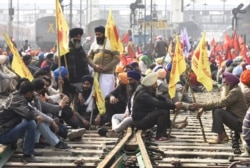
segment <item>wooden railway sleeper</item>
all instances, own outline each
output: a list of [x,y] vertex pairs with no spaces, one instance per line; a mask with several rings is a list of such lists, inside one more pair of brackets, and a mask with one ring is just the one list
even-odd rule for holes
[[176,168],[180,168],[181,166],[181,161],[179,160],[174,160],[176,161],[172,161],[171,164]]
[[228,168],[237,168],[238,166],[236,165],[240,165],[242,167],[244,165],[248,167],[250,166],[250,161],[235,161],[229,165]]
[[144,142],[146,146],[158,146],[158,144],[157,143],[145,141],[146,142]]

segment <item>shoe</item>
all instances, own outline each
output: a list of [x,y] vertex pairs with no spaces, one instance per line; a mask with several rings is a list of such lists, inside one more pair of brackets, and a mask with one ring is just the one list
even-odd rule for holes
[[221,140],[220,140],[216,137],[208,141],[209,144],[223,144],[228,142],[229,140],[229,138],[227,137],[225,137]]
[[98,128],[97,131],[100,136],[106,136],[106,135],[108,131],[106,128]]
[[46,146],[40,143],[35,143],[34,146],[34,148],[39,149],[39,148],[42,149],[46,148]]
[[85,132],[86,131],[85,128],[82,128],[78,129],[74,129],[70,132],[69,132],[67,136],[69,140],[80,139]]
[[112,126],[110,122],[106,122],[108,123],[105,123],[106,128],[107,127],[111,127]]
[[22,158],[22,162],[29,163],[36,163],[43,162],[43,161],[36,158],[30,155],[25,156],[25,154]]
[[156,137],[155,140],[158,141],[167,141],[170,140],[166,137]]
[[55,148],[60,149],[66,149],[70,148],[67,144],[61,141],[59,141],[57,145],[56,144]]

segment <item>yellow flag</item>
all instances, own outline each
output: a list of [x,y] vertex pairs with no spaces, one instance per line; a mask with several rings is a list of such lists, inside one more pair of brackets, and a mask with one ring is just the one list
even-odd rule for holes
[[65,19],[62,11],[61,6],[58,0],[56,0],[56,25],[57,29],[58,43],[58,53],[62,56],[68,53],[69,51],[68,42],[69,44],[69,38],[68,36],[69,32],[69,28],[67,23]]
[[8,46],[9,46],[11,53],[12,51],[13,57],[11,67],[13,71],[17,74],[22,78],[26,78],[30,80],[31,82],[34,79],[31,73],[27,67],[24,63],[22,58],[19,54],[18,50],[15,47],[6,33],[3,33],[3,35],[6,41]]
[[102,115],[105,114],[106,110],[105,105],[105,101],[102,91],[101,91],[98,79],[99,76],[97,72],[96,74],[95,72],[94,77],[93,87],[94,91],[94,96],[96,100],[96,104],[100,114]]
[[180,42],[180,40],[178,36],[176,36],[176,40],[175,53],[173,58],[172,59],[172,66],[170,76],[169,84],[168,86],[169,90],[169,94],[171,98],[175,97],[176,91],[176,85],[180,80],[180,75],[186,70],[186,66],[185,57],[184,57]]
[[111,47],[111,48],[113,51],[117,51],[121,53],[123,52],[123,46],[121,42],[117,28],[115,24],[114,19],[112,15],[112,11],[110,8],[109,13],[105,29],[105,36],[109,39]]
[[201,39],[199,44],[194,52],[193,57],[192,55],[191,67],[193,71],[196,75],[197,77],[197,81],[199,81],[205,87],[207,91],[211,91],[213,87],[213,82],[211,76],[210,64],[209,64],[207,48],[206,39],[206,33],[204,32]]

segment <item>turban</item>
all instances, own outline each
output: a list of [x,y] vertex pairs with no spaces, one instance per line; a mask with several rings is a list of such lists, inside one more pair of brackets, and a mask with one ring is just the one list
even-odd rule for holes
[[133,71],[128,71],[127,73],[127,77],[129,77],[135,80],[140,81],[141,77],[141,75],[138,71],[132,70]]
[[158,78],[162,79],[166,78],[166,75],[167,73],[165,69],[159,69],[157,72],[157,74]]
[[250,85],[250,70],[246,70],[244,71],[243,71],[240,77],[241,84],[242,83],[246,85]]
[[54,53],[53,52],[49,52],[45,54],[45,57],[49,59],[50,59],[54,57]]
[[224,68],[226,67],[226,60],[221,63],[221,67]]
[[228,67],[234,62],[231,60],[227,60],[226,63],[226,67]]
[[123,66],[116,66],[115,73],[119,73],[123,72]]
[[119,73],[118,76],[119,81],[123,84],[127,85],[128,84],[127,73],[123,72],[121,73]]
[[162,64],[163,62],[163,57],[159,57],[161,58],[156,58],[155,62],[158,64]]
[[58,67],[54,72],[54,77],[57,82],[59,75],[59,68],[60,70],[62,79],[63,77],[64,79],[67,75],[68,74],[66,68],[64,66]]
[[139,66],[138,62],[133,62],[129,65],[133,66],[131,67],[134,68],[138,66]]
[[95,28],[95,32],[99,32],[105,34],[105,28],[103,26],[99,26]]
[[246,70],[250,70],[250,65],[247,65],[245,66]]
[[232,74],[239,77],[241,74],[243,70],[243,69],[242,65],[239,65],[237,66],[233,69]]
[[172,66],[172,62],[168,64],[167,67],[168,72],[171,72]]
[[215,57],[210,57],[209,60],[211,63],[215,63]]
[[40,52],[38,55],[39,60],[43,60],[44,58],[44,52]]
[[92,86],[93,84],[93,80],[94,80],[92,76],[90,75],[84,75],[81,79],[82,83],[86,81],[88,81]]
[[157,77],[158,79],[157,74],[156,72],[152,72],[150,73],[144,77],[141,83],[143,85],[147,87],[147,86],[151,86],[155,84],[157,81]]
[[151,73],[153,71],[151,69],[147,69],[145,72],[145,75],[147,75]]
[[83,29],[81,28],[74,28],[70,30],[69,34],[70,38],[76,37],[77,35],[81,35],[82,37],[83,33]]
[[239,81],[238,77],[237,77],[231,73],[227,72],[224,72],[222,76],[225,82],[230,85],[232,86],[238,84],[239,82]]

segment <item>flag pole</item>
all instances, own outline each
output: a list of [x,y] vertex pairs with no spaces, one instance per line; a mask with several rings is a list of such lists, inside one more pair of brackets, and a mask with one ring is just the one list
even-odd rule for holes
[[59,3],[58,0],[55,0],[56,6],[56,23],[57,31],[56,29],[57,35],[57,51],[58,57],[57,55],[58,63],[59,73],[58,82],[57,81],[58,85],[59,93],[62,93],[62,84],[63,83],[59,82],[59,79],[60,81],[62,77],[61,76],[61,60],[60,56],[59,41],[59,28],[58,17],[58,13],[59,5],[58,7]]
[[[186,91],[189,84],[189,79],[190,78],[186,77],[186,82],[182,91],[181,97],[180,97],[179,101],[182,101],[184,96],[185,92]],[[171,134],[174,124],[175,121],[179,112],[179,110],[176,110],[173,118],[171,126],[169,132],[168,136],[170,139]],[[185,74],[186,72],[186,76],[188,76],[188,72],[186,70]]]

